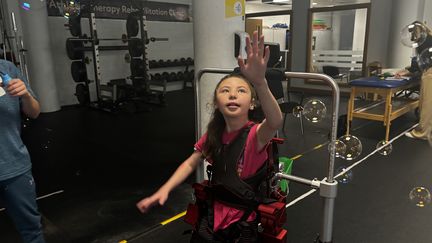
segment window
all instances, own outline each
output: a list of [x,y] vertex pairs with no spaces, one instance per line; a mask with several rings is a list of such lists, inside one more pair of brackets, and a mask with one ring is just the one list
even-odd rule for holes
[[[346,84],[352,79],[364,76],[365,72],[365,65],[367,49],[368,24],[369,20],[368,14],[370,6],[369,2],[363,4],[345,5],[336,7],[314,8],[310,9],[309,20],[310,24],[308,56],[308,72],[324,73],[332,77],[340,84]],[[320,81],[308,80],[313,83]]]

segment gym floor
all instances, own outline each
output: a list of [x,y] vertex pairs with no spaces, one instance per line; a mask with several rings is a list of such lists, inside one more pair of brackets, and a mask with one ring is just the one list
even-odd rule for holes
[[[184,212],[192,197],[191,184],[194,180],[193,176],[173,192],[165,206],[155,208],[145,215],[140,214],[134,205],[137,201],[155,191],[173,172],[182,161],[191,153],[195,139],[194,106],[192,89],[167,93],[167,107],[152,106],[152,111],[133,114],[127,113],[114,114],[85,107],[65,107],[60,111],[41,115],[36,121],[26,122],[23,132],[23,138],[32,156],[34,176],[38,185],[38,196],[51,195],[38,200],[43,219],[44,231],[48,243],[90,242],[116,243],[123,240],[134,243],[188,242],[190,235],[183,233],[191,228],[180,218],[172,218]],[[431,163],[432,149],[426,141],[413,140],[403,136],[393,142],[393,151],[388,157],[376,153],[351,170],[352,176],[348,183],[339,183],[334,216],[333,242],[368,243],[398,242],[423,243],[431,242],[432,210],[431,204],[419,209],[407,196],[414,187],[421,186],[431,189],[432,168]],[[328,154],[326,142],[330,127],[331,99],[323,96],[318,98],[327,104],[327,118],[316,124],[305,121],[305,134],[301,135],[298,119],[288,114],[285,132],[279,134],[287,140],[280,148],[280,156],[293,157],[302,153],[294,160],[292,174],[311,179],[323,179],[327,173]],[[288,231],[288,242],[296,243],[313,242],[321,228],[322,200],[316,192],[287,209],[288,220],[285,227]],[[372,152],[378,142],[384,138],[385,130],[381,122],[354,119],[352,134],[358,137],[363,145],[363,151],[357,161]],[[0,213],[0,242],[11,243],[20,242],[19,236],[3,209]],[[392,124],[390,138],[395,137],[416,123],[415,114],[409,113],[395,120]],[[289,202],[311,189],[303,185],[290,183]],[[335,168],[346,167],[354,162],[337,159]],[[346,98],[342,98],[340,113],[346,114]],[[319,144],[325,145],[314,149]]]

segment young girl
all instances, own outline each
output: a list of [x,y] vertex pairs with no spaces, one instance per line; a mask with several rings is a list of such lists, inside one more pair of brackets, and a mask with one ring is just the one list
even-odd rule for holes
[[[207,133],[203,135],[195,145],[195,150],[190,157],[182,163],[167,182],[155,193],[137,203],[138,209],[145,214],[155,204],[164,205],[170,192],[187,178],[205,158],[212,163],[224,148],[239,135],[244,128],[250,129],[245,142],[243,153],[238,162],[237,172],[242,180],[252,176],[262,167],[268,156],[266,149],[268,144],[282,124],[282,114],[277,102],[270,91],[265,78],[265,74],[270,53],[269,48],[264,46],[264,39],[262,35],[259,39],[257,32],[254,32],[252,44],[249,38],[246,39],[247,51],[247,63],[239,57],[238,62],[242,74],[232,74],[225,77],[218,83],[214,92],[214,112],[211,120],[208,125]],[[228,206],[216,198],[213,202],[213,220],[209,220],[213,232],[220,235],[211,239],[206,239],[210,242],[224,242],[228,239],[220,239],[221,235],[227,236],[230,242],[239,239],[234,239],[226,232],[245,215],[244,210]],[[260,124],[255,124],[249,120],[249,111],[255,108],[256,94],[259,98],[262,109],[266,118]],[[255,213],[250,213],[246,221],[250,222],[255,220]],[[196,239],[191,242],[207,242],[202,239]]]

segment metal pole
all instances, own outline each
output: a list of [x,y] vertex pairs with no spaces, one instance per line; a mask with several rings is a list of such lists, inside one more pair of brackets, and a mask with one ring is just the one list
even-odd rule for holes
[[22,53],[22,57],[24,69],[25,72],[24,73],[25,77],[29,83],[30,83],[28,71],[28,69],[26,61],[26,53],[25,55],[26,50],[24,48],[24,44],[21,36],[20,38],[21,47]]
[[91,2],[90,11],[89,22],[92,42],[94,71],[95,78],[96,90],[97,98],[98,102],[101,102],[102,100],[100,86],[100,75],[101,77],[100,68],[99,45],[95,40],[97,39],[97,33],[96,24],[95,13],[91,10],[93,9],[93,5]]
[[144,71],[144,75],[145,87],[146,91],[150,91],[149,82],[150,79],[148,74],[149,68],[149,62],[147,56],[147,37],[146,16],[144,16],[144,4],[142,1],[140,4],[140,11],[139,9],[140,15],[139,21],[140,23],[140,29],[141,39],[143,47],[143,53],[142,51],[143,60],[145,64]]
[[21,57],[19,45],[18,38],[17,29],[15,20],[15,16],[14,12],[11,12],[12,27],[13,29],[14,34],[14,38],[16,49],[16,50],[18,57],[20,69],[22,74],[24,74],[24,69],[22,61],[22,57]]
[[[292,72],[285,72],[285,76],[288,78],[316,79],[324,81],[331,86],[332,90],[333,100],[333,110],[332,121],[331,138],[331,142],[335,142],[337,135],[337,123],[339,106],[340,96],[340,91],[338,86],[336,82],[330,77],[324,74],[314,73]],[[334,178],[334,169],[335,153],[334,148],[332,148],[329,157],[328,171],[327,182],[333,182]]]
[[2,42],[3,56],[4,60],[7,60],[6,54],[7,56],[6,47],[6,40],[8,35],[7,32],[7,26],[5,22],[3,10],[4,6],[3,5],[3,1],[1,0],[0,3],[0,16],[1,24],[0,28],[2,31],[2,37],[3,41]]
[[282,173],[278,172],[280,173],[276,173],[275,176],[276,178],[280,178],[285,179],[310,186],[316,189],[320,187],[320,183],[317,179],[311,180],[295,176]]
[[[332,242],[333,220],[335,200],[337,192],[337,183],[334,179],[334,171],[335,151],[334,146],[331,146],[329,158],[328,169],[328,175],[325,181],[322,182],[320,188],[320,196],[324,198],[323,205],[323,213],[322,226],[320,234],[320,243],[327,243]],[[285,72],[285,76],[289,78],[316,79],[322,80],[331,86],[332,90],[333,100],[333,113],[332,117],[331,142],[332,144],[336,140],[337,132],[337,123],[339,107],[340,95],[340,91],[338,86],[336,82],[330,77],[324,74],[312,73],[290,72]]]

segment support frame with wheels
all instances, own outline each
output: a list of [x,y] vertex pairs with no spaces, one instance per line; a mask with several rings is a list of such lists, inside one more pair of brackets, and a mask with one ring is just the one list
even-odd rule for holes
[[[305,179],[297,176],[278,173],[274,176],[274,179],[285,179],[310,186],[315,189],[319,189],[323,202],[322,226],[320,232],[319,238],[316,242],[323,243],[328,243],[333,242],[332,236],[333,232],[333,220],[335,201],[337,194],[337,187],[338,183],[334,179],[335,150],[333,145],[330,151],[328,166],[328,174],[326,178],[321,181]],[[285,72],[285,76],[288,78],[315,79],[325,81],[332,89],[333,103],[332,126],[330,139],[332,143],[336,141],[340,96],[339,87],[335,80],[325,74],[297,72]],[[194,88],[196,135],[197,140],[201,135],[201,128],[200,120],[201,114],[200,91],[201,78],[205,73],[222,74],[229,74],[233,72],[233,69],[211,68],[206,68],[199,70],[194,81]],[[197,168],[196,175],[196,181],[199,182],[204,179],[204,168],[202,164]]]

